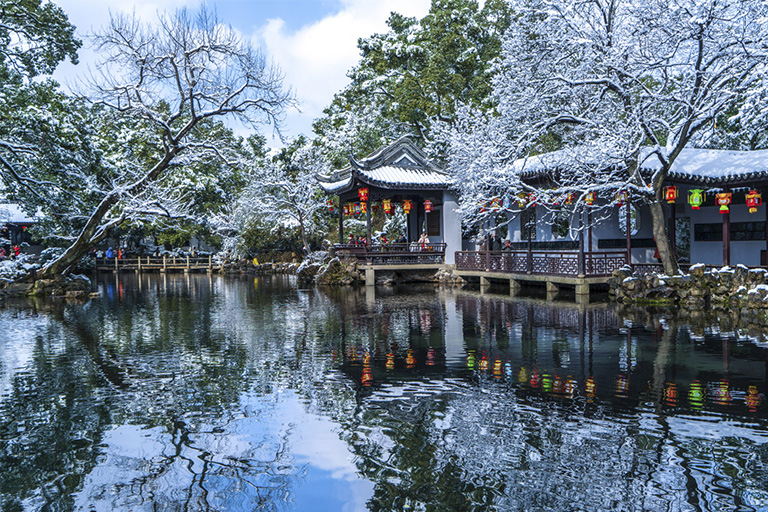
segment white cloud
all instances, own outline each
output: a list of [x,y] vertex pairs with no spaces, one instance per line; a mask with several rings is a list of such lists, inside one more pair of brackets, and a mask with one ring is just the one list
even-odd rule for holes
[[344,0],[338,12],[292,32],[287,30],[283,19],[273,19],[255,30],[254,39],[279,64],[286,76],[286,83],[294,88],[301,104],[302,114],[289,113],[288,125],[289,135],[309,134],[312,120],[320,116],[332,99],[333,95],[344,87],[348,80],[345,73],[359,61],[357,39],[366,36],[387,31],[386,21],[392,11],[408,16],[423,17],[429,11],[430,0]]

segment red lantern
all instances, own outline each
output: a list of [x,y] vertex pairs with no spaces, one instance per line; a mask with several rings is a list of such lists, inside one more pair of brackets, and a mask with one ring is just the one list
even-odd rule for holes
[[361,188],[359,189],[358,190],[358,195],[359,201],[364,202],[368,201],[369,195],[369,189],[367,188]]
[[331,211],[331,214],[334,210],[334,203],[332,199],[328,199],[327,201],[327,205],[330,213]]
[[664,188],[664,196],[666,201],[671,204],[675,202],[678,196],[678,188],[673,185],[672,186],[668,186]]
[[757,211],[757,207],[762,205],[761,194],[757,192],[757,191],[753,189],[746,195],[746,203],[749,209],[749,213],[754,213]]
[[343,207],[343,212],[344,216],[349,216],[350,214],[350,209],[349,204],[345,204]]
[[721,207],[719,210],[721,214],[729,213],[729,205],[731,204],[731,200],[732,194],[730,193],[717,193],[716,196],[716,204]]
[[429,200],[425,200],[424,203],[424,207],[425,213],[429,213],[432,212],[433,208],[432,202]]
[[360,205],[360,210],[361,214],[363,214],[367,213],[367,203],[365,202],[361,202]]
[[586,194],[585,198],[585,202],[588,206],[592,206],[594,203],[596,199],[596,193],[594,192],[590,192]]
[[491,207],[493,211],[498,211],[501,207],[501,199],[497,197],[494,197],[491,201]]
[[564,203],[567,206],[572,205],[574,199],[574,195],[573,193],[569,193],[565,198]]
[[627,201],[627,191],[623,190],[616,193],[615,198],[617,202],[616,205],[617,207],[621,207],[625,205]]
[[382,207],[385,213],[388,214],[392,214],[392,207],[391,200],[389,199],[383,199],[382,202]]
[[412,208],[412,200],[407,199],[403,199],[403,209],[406,214],[409,214]]

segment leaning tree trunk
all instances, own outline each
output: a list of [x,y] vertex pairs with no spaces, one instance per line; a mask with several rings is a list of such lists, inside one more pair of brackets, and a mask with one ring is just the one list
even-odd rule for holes
[[655,241],[665,274],[670,275],[676,275],[679,271],[679,267],[675,258],[670,238],[667,229],[662,203],[657,200],[650,203],[649,204],[652,221],[652,228]]

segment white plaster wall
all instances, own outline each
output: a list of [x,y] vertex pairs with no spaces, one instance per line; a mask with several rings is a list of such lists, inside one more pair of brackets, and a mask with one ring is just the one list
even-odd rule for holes
[[458,206],[458,198],[452,191],[445,191],[443,194],[442,219],[441,231],[443,234],[443,241],[446,245],[445,264],[455,264],[455,251],[462,251],[461,226],[461,220],[457,212]]

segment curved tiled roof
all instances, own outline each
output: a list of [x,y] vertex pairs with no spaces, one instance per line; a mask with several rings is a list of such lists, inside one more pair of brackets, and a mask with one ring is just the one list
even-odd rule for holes
[[358,182],[382,188],[423,190],[448,189],[454,183],[448,174],[429,160],[423,152],[408,139],[404,137],[387,146],[378,149],[366,157],[358,161],[352,159],[349,167],[324,175],[317,175],[320,186],[329,194],[338,194],[348,191]]

